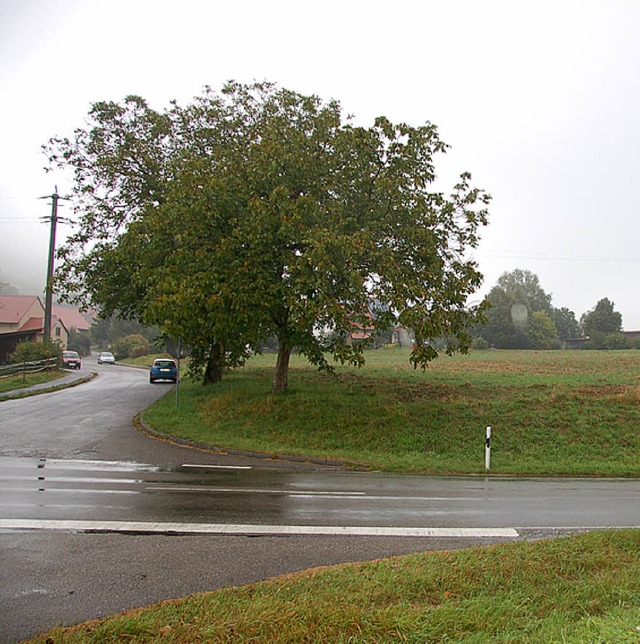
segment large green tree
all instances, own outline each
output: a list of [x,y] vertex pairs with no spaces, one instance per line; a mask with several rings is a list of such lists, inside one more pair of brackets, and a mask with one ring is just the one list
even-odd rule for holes
[[529,312],[542,311],[550,314],[552,309],[551,302],[552,296],[544,291],[536,274],[528,270],[518,269],[512,271],[503,273],[498,280],[496,286],[510,294],[514,302],[525,305]]
[[558,334],[554,322],[554,310],[551,304],[551,295],[546,293],[540,284],[538,276],[530,271],[521,269],[517,269],[502,274],[487,296],[487,301],[490,307],[487,314],[487,322],[476,329],[476,333],[495,348],[516,349],[541,348],[550,348]]
[[[421,367],[438,355],[428,339],[446,338],[446,351],[466,350],[470,343],[468,328],[480,318],[483,306],[466,306],[467,297],[479,287],[482,277],[467,252],[477,245],[479,228],[486,223],[489,195],[470,186],[470,176],[464,173],[450,195],[428,190],[435,177],[434,157],[447,149],[432,124],[414,127],[380,118],[370,128],[356,127],[342,118],[340,105],[262,83],[246,86],[230,82],[219,95],[209,90],[190,105],[156,113],[141,98],[129,97],[122,103],[99,103],[92,109],[88,126],[70,139],[52,139],[46,148],[53,165],[70,166],[75,171],[74,194],[78,216],[78,231],[63,250],[62,282],[67,290],[86,294],[94,305],[140,318],[195,346],[194,360],[206,373],[241,359],[266,336],[277,336],[279,349],[273,390],[286,390],[289,359],[294,347],[320,368],[331,368],[326,356],[361,365],[365,345],[344,340],[357,327],[373,328],[374,336],[396,323],[413,329],[417,340],[410,360]],[[371,320],[370,301],[382,303]]]

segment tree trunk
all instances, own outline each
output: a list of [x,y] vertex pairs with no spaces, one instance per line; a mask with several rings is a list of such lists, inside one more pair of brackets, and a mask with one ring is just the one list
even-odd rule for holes
[[203,381],[204,385],[220,382],[222,378],[224,363],[224,351],[220,344],[216,343],[211,346],[205,369]]
[[288,374],[291,349],[286,343],[280,343],[278,352],[276,368],[273,385],[272,392],[277,393],[287,391],[288,387]]

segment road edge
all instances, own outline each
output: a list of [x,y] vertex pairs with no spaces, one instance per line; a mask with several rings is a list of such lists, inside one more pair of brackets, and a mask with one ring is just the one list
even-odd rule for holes
[[365,471],[371,471],[377,469],[370,464],[359,462],[346,461],[305,456],[299,456],[276,453],[267,453],[236,449],[210,445],[162,433],[146,424],[142,418],[142,412],[134,417],[133,422],[136,429],[151,438],[179,446],[191,448],[200,451],[224,455],[247,457],[267,460],[316,465],[334,468]]

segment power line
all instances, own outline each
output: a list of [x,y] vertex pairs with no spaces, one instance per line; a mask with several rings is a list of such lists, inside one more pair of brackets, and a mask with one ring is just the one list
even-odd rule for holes
[[556,261],[579,262],[640,262],[640,257],[620,257],[584,256],[573,256],[551,255],[532,253],[517,253],[489,253],[483,254],[479,253],[483,258],[504,259],[528,260],[541,261]]
[[0,224],[20,224],[40,222],[41,218],[37,217],[27,217],[29,218],[21,217],[4,217],[0,216]]

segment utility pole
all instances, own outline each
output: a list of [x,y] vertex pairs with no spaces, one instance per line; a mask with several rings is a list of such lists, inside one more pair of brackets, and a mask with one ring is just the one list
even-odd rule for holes
[[58,221],[58,202],[59,198],[57,186],[55,186],[55,190],[53,194],[40,198],[52,200],[52,209],[50,218],[42,218],[46,221],[49,220],[51,225],[50,230],[50,237],[45,296],[44,338],[46,342],[51,340],[52,305],[53,293],[53,280],[55,256],[55,250],[56,228]]

